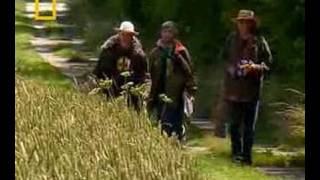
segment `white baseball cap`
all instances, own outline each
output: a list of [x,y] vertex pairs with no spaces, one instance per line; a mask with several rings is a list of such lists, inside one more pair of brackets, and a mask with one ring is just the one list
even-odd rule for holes
[[134,26],[130,21],[123,21],[120,26],[119,28],[115,28],[115,30],[119,32],[119,31],[123,32],[127,32],[132,33],[136,35],[140,34],[139,33],[135,31]]

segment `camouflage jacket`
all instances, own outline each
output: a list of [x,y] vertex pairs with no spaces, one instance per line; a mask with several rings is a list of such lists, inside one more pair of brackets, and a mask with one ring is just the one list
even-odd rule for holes
[[186,90],[189,94],[194,95],[196,90],[196,85],[194,72],[193,67],[190,56],[188,51],[179,41],[175,41],[174,48],[168,53],[161,43],[161,40],[159,40],[156,47],[152,49],[149,58],[149,70],[151,77],[151,88],[149,98],[149,106],[155,105],[159,100],[159,94],[166,94],[169,98],[173,100],[172,105],[178,105],[181,101],[183,92]]
[[114,79],[118,86],[123,85],[123,78],[120,74],[123,72],[128,71],[132,73],[129,81],[133,81],[135,84],[144,82],[148,78],[147,71],[147,63],[146,56],[142,48],[140,41],[135,37],[133,38],[131,48],[127,49],[121,48],[119,40],[119,36],[118,34],[111,37],[107,40],[104,43],[101,47],[101,51],[98,63],[93,73],[100,79],[104,79],[106,75],[109,79]]
[[[237,65],[240,61],[244,59],[248,59],[253,62],[257,64],[265,63],[270,69],[272,61],[272,57],[271,52],[269,46],[267,42],[263,36],[257,35],[253,36],[252,41],[250,45],[244,46],[240,43],[248,43],[240,39],[238,33],[232,32],[227,38],[222,54],[222,57],[225,62],[226,66],[225,71],[225,76],[222,91],[223,98],[228,100],[242,102],[250,102],[255,101],[259,99],[262,82],[264,76],[267,71],[259,71],[255,74],[250,76],[240,77],[236,77]],[[245,46],[247,48],[241,48]]]

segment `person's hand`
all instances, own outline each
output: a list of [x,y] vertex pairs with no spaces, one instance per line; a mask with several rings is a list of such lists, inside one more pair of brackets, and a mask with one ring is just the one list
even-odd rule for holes
[[245,65],[240,65],[240,69],[242,69],[245,76],[251,72],[255,71],[257,68],[257,67],[253,65],[255,64],[243,64]]
[[261,65],[263,69],[264,70],[270,71],[269,70],[271,69],[263,62],[262,61]]
[[269,67],[264,64],[266,63],[257,64],[251,63],[253,64],[249,64],[241,65],[240,68],[244,70],[245,74],[246,74],[252,71],[258,71],[269,70]]

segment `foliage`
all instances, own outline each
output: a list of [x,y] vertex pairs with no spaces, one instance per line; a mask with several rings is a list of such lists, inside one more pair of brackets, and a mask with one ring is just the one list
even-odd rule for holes
[[154,41],[156,34],[161,23],[166,20],[174,20],[180,25],[180,36],[189,46],[197,60],[196,64],[210,63],[214,61],[218,61],[215,54],[219,53],[225,37],[232,26],[231,18],[235,16],[239,8],[249,8],[255,10],[258,16],[262,20],[261,31],[270,39],[273,51],[278,55],[279,59],[286,62],[291,61],[289,64],[281,63],[278,70],[290,70],[292,64],[297,69],[302,68],[304,63],[304,12],[304,0],[287,0],[283,1],[269,0],[258,1],[258,0],[242,2],[233,0],[231,1],[207,1],[179,0],[175,1],[165,0],[84,0],[68,0],[71,10],[71,15],[74,15],[75,22],[80,23],[84,29],[94,27],[96,31],[90,32],[86,32],[101,38],[101,34],[97,32],[103,29],[103,35],[108,32],[110,34],[113,27],[117,25],[123,20],[129,19],[135,23],[142,35],[142,39],[149,41]]
[[[305,94],[298,91],[291,89],[286,90],[292,93],[293,93],[297,96],[298,100],[295,100],[299,103],[292,103],[294,104],[286,103],[277,103],[273,104],[276,105],[280,108],[279,109],[276,113],[278,114],[282,121],[278,121],[278,125],[280,130],[279,133],[282,139],[287,139],[287,141],[290,145],[299,146],[304,146],[305,142]],[[296,98],[293,96],[291,96],[291,98]]]

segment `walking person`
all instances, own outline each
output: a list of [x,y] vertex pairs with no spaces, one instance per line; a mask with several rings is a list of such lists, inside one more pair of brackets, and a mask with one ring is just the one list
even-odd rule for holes
[[[156,113],[156,117],[160,122],[162,131],[170,136],[175,132],[179,140],[183,140],[185,133],[184,134],[185,128],[183,127],[184,109],[184,92],[187,97],[191,99],[194,97],[196,90],[193,67],[189,53],[186,47],[178,40],[176,38],[178,31],[176,24],[170,20],[162,24],[161,28],[160,37],[157,42],[155,47],[151,51],[149,59],[149,69],[151,77],[151,88],[148,103],[148,110],[151,114],[155,109]],[[172,101],[169,103],[163,102],[159,96],[164,94]]]
[[[252,165],[252,148],[254,140],[254,136],[255,124],[258,112],[260,93],[264,76],[269,70],[272,61],[272,57],[268,43],[265,39],[257,30],[257,21],[253,11],[249,10],[240,10],[237,17],[235,18],[236,30],[229,35],[225,43],[225,46],[222,55],[223,59],[226,63],[226,68],[222,93],[223,99],[230,117],[230,123],[232,150],[232,157],[233,161],[242,163],[248,165]],[[241,132],[240,126],[244,126]]]
[[[142,48],[142,46],[138,38],[137,39],[138,32],[136,32],[132,23],[128,21],[121,22],[120,28],[116,28],[117,33],[106,40],[101,47],[101,52],[98,63],[93,73],[97,78],[102,79],[111,79],[113,83],[111,88],[108,92],[111,96],[115,97],[119,96],[121,91],[122,91],[121,86],[128,82],[133,82],[134,85],[138,85],[147,82],[148,78],[147,69],[147,63],[146,56]],[[135,95],[130,94],[128,101],[132,103],[133,107],[139,112],[142,104],[141,99]],[[126,72],[130,73],[129,77],[124,77],[121,73]]]

